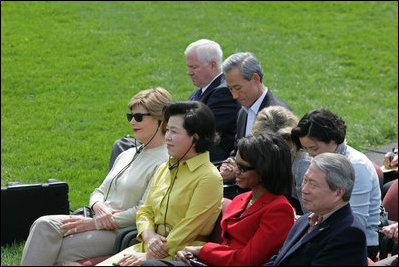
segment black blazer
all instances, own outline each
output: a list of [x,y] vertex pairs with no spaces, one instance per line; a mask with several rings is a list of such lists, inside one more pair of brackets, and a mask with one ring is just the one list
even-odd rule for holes
[[[246,128],[248,114],[242,106],[238,114],[237,121],[237,126],[235,142],[233,151],[231,152],[230,156],[234,157],[236,155],[236,151],[237,147],[236,146],[239,139],[245,136],[245,132]],[[258,112],[262,109],[269,106],[281,106],[286,108],[290,110],[292,110],[290,106],[285,102],[276,96],[268,89],[266,95],[261,104]]]
[[269,266],[367,266],[367,244],[364,227],[353,213],[349,203],[335,212],[312,231],[301,239],[301,238],[307,230],[309,226],[308,218],[311,213],[308,213],[302,216],[295,222],[278,254],[272,257],[266,265]]
[[[224,74],[222,73],[213,81],[201,96],[197,100],[202,102],[208,106],[213,112],[216,122],[216,130],[220,136],[220,144],[210,150],[210,159],[212,162],[224,160],[228,157],[234,146],[236,132],[237,114],[241,107],[240,103],[233,98],[227,86]],[[195,97],[200,89],[197,89],[189,98],[188,100],[196,100]]]

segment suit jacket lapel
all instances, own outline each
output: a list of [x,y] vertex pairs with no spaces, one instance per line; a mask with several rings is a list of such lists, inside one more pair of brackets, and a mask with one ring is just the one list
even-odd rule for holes
[[312,239],[316,238],[318,235],[323,233],[328,230],[329,227],[337,222],[339,222],[344,215],[345,217],[349,211],[350,213],[350,208],[349,203],[345,205],[336,211],[329,217],[324,221],[315,229],[300,240],[300,239],[305,233],[309,227],[309,223],[307,219],[308,215],[304,219],[295,231],[296,231],[295,235],[291,238],[289,243],[279,252],[279,256],[276,262],[280,262],[284,259],[288,257],[302,246],[309,242]]
[[213,91],[223,82],[224,78],[224,74],[222,74],[216,78],[208,87],[205,91],[200,97],[200,101],[205,102],[206,102],[206,100],[211,93]]
[[307,219],[305,220],[304,220],[297,226],[295,230],[295,234],[289,239],[288,243],[283,245],[283,248],[279,251],[278,256],[276,260],[276,263],[281,261],[296,251],[301,244],[298,241],[303,235],[307,230],[309,225]]
[[284,257],[288,257],[291,254],[296,251],[302,246],[306,244],[312,239],[316,237],[327,229],[329,224],[323,226],[323,223],[318,227],[308,234],[302,238],[302,237],[308,229],[309,223],[305,224],[301,231],[298,231],[297,236],[296,234],[294,239],[293,237],[294,243],[293,241],[293,246],[290,247]]

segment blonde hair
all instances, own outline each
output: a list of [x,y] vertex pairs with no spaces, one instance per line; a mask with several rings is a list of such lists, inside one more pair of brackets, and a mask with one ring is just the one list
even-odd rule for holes
[[291,130],[297,126],[299,120],[293,112],[281,106],[271,106],[264,108],[258,112],[256,119],[253,125],[251,133],[254,134],[258,134],[270,132],[278,135],[282,137],[287,143],[293,156],[301,156],[302,152],[298,151],[295,145],[291,139]]
[[131,111],[133,107],[140,106],[144,107],[151,115],[153,117],[161,122],[161,128],[164,135],[166,132],[166,126],[163,115],[162,111],[164,106],[168,103],[172,101],[172,98],[169,92],[165,89],[161,87],[157,87],[154,89],[152,88],[141,91],[132,97],[132,98],[128,104],[128,107]]

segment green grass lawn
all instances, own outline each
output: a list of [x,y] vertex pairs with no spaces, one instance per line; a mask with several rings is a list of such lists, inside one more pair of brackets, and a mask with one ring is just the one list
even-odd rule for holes
[[[287,102],[299,118],[312,109],[325,107],[340,115],[348,126],[347,143],[362,151],[396,140],[398,135],[398,3],[393,1],[337,2],[127,2],[17,2],[1,1],[1,185],[14,180],[26,183],[41,183],[50,178],[68,182],[71,209],[76,209],[88,203],[89,195],[104,179],[113,141],[132,132],[125,116],[130,98],[140,90],[158,86],[168,89],[175,100],[186,100],[194,89],[185,66],[184,50],[189,43],[202,38],[215,40],[222,46],[225,58],[236,52],[251,51],[259,58],[264,70],[264,83],[275,94]],[[1,248],[1,265],[19,265],[23,243]]]

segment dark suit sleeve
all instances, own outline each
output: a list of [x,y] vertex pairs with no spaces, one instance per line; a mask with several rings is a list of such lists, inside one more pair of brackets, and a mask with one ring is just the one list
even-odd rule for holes
[[227,87],[221,87],[214,90],[213,94],[209,97],[206,104],[213,112],[215,116],[216,124],[217,131],[225,132],[226,131],[231,131],[232,128],[235,133],[237,114],[240,107],[237,101],[233,99],[232,95]]
[[366,238],[364,233],[361,229],[353,227],[348,227],[338,234],[333,236],[333,238],[329,239],[327,244],[323,245],[321,250],[317,251],[310,265],[313,266],[367,266]]

